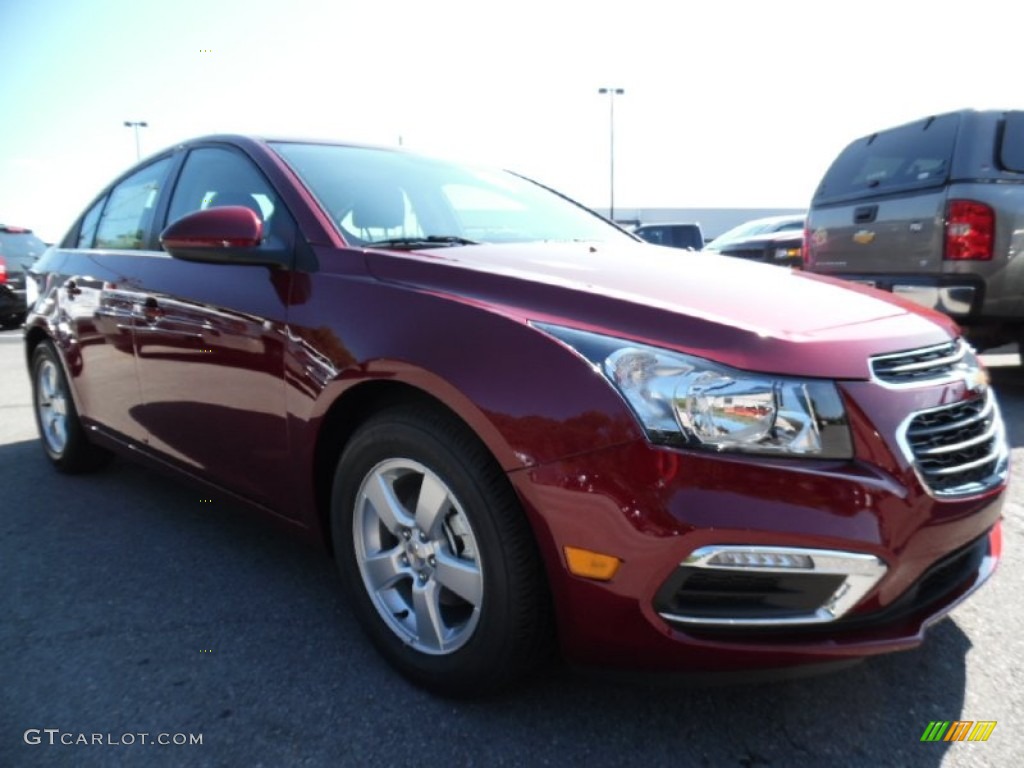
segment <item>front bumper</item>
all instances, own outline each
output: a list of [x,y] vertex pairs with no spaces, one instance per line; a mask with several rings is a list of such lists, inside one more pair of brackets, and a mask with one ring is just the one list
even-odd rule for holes
[[[825,663],[914,647],[923,641],[925,629],[983,583],[994,570],[1000,554],[1000,516],[1005,482],[981,494],[942,499],[928,492],[894,436],[906,414],[955,397],[955,385],[893,392],[867,381],[844,386],[858,456],[852,461],[779,460],[663,448],[639,441],[512,473],[510,477],[526,507],[545,556],[557,610],[563,653],[576,664],[686,672],[751,669]],[[717,578],[692,581],[694,557],[731,547],[764,552],[826,550],[879,563],[883,571],[854,602],[827,616],[844,579],[825,572],[817,583],[752,571],[718,569]],[[572,575],[563,554],[566,545],[612,556],[622,561],[612,580],[598,581]],[[864,409],[877,416],[869,422]]]

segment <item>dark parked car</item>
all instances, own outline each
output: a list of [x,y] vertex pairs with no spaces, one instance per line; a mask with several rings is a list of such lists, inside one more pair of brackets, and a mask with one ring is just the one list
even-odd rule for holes
[[26,272],[46,248],[46,244],[33,234],[32,230],[0,223],[0,327],[12,327],[21,324],[25,318],[27,306],[26,297]]
[[827,170],[813,198],[808,218],[807,270],[865,283],[953,316],[975,348],[984,349],[1011,342],[1024,342],[1024,272],[1019,265],[1024,254],[1024,111],[962,111],[925,118],[860,138],[845,148]]
[[26,324],[25,341],[42,447],[58,471],[97,469],[113,450],[219,488],[332,548],[353,611],[380,652],[406,676],[436,692],[466,695],[509,685],[540,665],[556,647],[573,662],[644,670],[711,671],[834,664],[921,644],[926,628],[988,578],[998,558],[1008,451],[997,403],[980,364],[947,317],[812,276],[696,253],[686,260],[640,243],[594,214],[521,177],[363,146],[221,136],[190,141],[145,161],[105,189],[33,270],[40,291]]
[[748,260],[798,268],[802,266],[802,248],[805,217],[801,215],[785,215],[761,218],[746,222],[722,234],[705,246],[706,251]]
[[662,223],[660,224],[648,224],[639,226],[633,230],[633,234],[648,242],[671,247],[692,250],[701,250],[704,246],[704,240],[702,230],[698,223]]

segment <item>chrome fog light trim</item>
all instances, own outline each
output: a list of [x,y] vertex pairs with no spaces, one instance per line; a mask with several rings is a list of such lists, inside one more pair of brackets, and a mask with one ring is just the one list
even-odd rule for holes
[[684,567],[727,572],[768,573],[781,573],[799,575],[828,575],[844,577],[837,589],[815,610],[797,616],[761,617],[714,617],[692,616],[661,611],[658,615],[669,622],[698,625],[769,627],[775,626],[820,624],[835,621],[850,611],[887,573],[887,565],[875,555],[836,550],[789,547],[741,545],[711,545],[697,549],[679,565]]

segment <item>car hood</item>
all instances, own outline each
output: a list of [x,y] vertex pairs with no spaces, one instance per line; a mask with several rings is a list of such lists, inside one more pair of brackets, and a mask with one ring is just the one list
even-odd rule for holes
[[708,252],[688,252],[642,243],[533,243],[456,247],[416,252],[366,251],[368,268],[376,278],[473,302],[522,320],[554,323],[629,338],[708,357],[737,367],[768,372],[839,378],[867,378],[869,355],[941,343],[957,332],[949,319],[872,289],[770,265],[754,264]]

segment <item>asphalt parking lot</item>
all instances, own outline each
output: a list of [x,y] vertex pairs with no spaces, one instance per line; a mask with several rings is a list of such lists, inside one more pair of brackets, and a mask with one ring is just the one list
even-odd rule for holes
[[[785,682],[710,687],[613,683],[556,667],[525,688],[500,699],[465,703],[432,698],[395,676],[366,643],[340,595],[331,561],[220,499],[207,504],[194,489],[120,459],[98,475],[74,478],[54,474],[37,445],[19,332],[1,332],[0,342],[0,766],[210,765],[551,766],[1006,766],[1018,764],[1024,751],[1024,520],[1024,370],[1013,365],[1016,356],[993,355],[993,378],[1009,427],[1018,476],[1005,509],[1003,564],[992,582],[933,629],[923,649],[875,659],[832,675]],[[988,742],[921,743],[921,735],[931,720],[998,721]],[[143,744],[140,735],[172,741],[201,734],[202,744]],[[91,741],[93,733],[115,743],[60,743]]]

